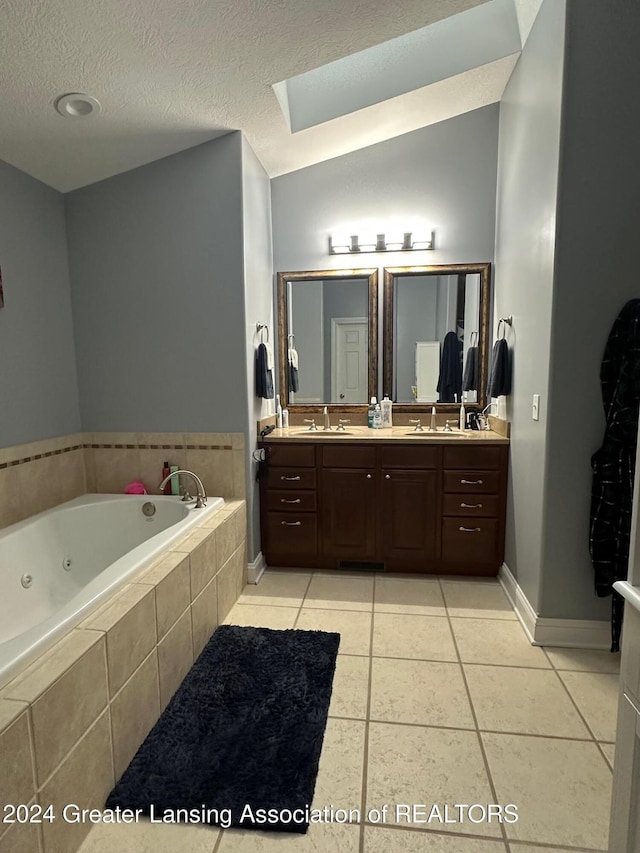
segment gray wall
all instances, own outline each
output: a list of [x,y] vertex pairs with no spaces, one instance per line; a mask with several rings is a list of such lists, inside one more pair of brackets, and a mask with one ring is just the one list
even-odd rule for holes
[[416,383],[415,357],[417,341],[434,341],[439,339],[436,331],[438,283],[439,277],[429,276],[408,276],[395,279],[394,334],[394,389],[393,400],[400,402],[413,402],[411,386]]
[[[258,486],[256,482],[256,464],[252,457],[252,451],[256,448],[257,420],[274,412],[273,402],[255,397],[255,379],[254,364],[256,339],[256,323],[267,323],[275,347],[275,332],[272,304],[272,270],[271,203],[269,178],[244,137],[242,141],[242,199],[244,242],[244,278],[246,369],[246,380],[248,407],[248,423],[245,437],[247,456],[248,561],[252,561],[260,551],[260,527]],[[239,388],[236,395],[239,400],[241,396]],[[237,336],[242,337],[238,329]]]
[[83,429],[90,431],[244,431],[247,423],[247,357],[244,336],[244,274],[241,134],[234,133],[71,193],[65,196],[74,321]]
[[4,447],[80,431],[80,421],[64,217],[64,202],[61,194],[0,160],[0,265],[3,277],[5,308],[0,310],[0,446]]
[[289,327],[294,335],[295,348],[298,354],[299,372],[299,391],[293,394],[294,400],[301,404],[318,404],[322,402],[324,391],[324,342],[322,326],[323,306],[323,293],[322,280],[294,281],[288,283],[290,319]]
[[[494,240],[498,108],[495,104],[272,180],[272,200],[275,270],[286,271],[355,267],[477,262],[493,260]],[[437,249],[432,252],[365,254],[359,257],[327,254],[328,236],[367,221],[373,229],[383,231],[392,223],[413,222],[418,217],[435,227]]]
[[601,444],[605,428],[599,379],[600,364],[611,325],[626,301],[640,295],[636,271],[640,197],[640,125],[637,120],[638,80],[638,45],[640,41],[640,6],[627,0],[611,0],[605,4],[568,0],[567,47],[560,190],[549,405],[553,415],[549,425],[548,442],[547,534],[543,566],[541,613],[546,617],[607,618],[610,602],[596,599],[593,592],[593,573],[588,550],[589,506],[591,482],[590,456]]
[[[527,42],[507,86],[501,103],[498,169],[495,288],[495,317],[513,314],[513,329],[508,339],[514,349],[512,394],[508,401],[512,435],[505,560],[534,609],[539,610],[546,519],[545,507],[548,496],[545,466],[549,420],[548,393],[555,243],[555,215],[557,198],[563,64],[565,0],[544,0]],[[531,419],[532,394],[541,394],[541,416],[538,423]]]

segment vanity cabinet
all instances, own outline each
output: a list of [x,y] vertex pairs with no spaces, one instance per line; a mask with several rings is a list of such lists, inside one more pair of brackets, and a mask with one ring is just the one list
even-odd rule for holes
[[261,515],[262,549],[268,565],[332,568],[370,565],[387,571],[495,575],[503,559],[506,482],[508,447],[479,445],[471,447],[394,442],[377,444],[372,441],[346,442],[319,438],[317,442],[264,441],[266,474],[261,479]]

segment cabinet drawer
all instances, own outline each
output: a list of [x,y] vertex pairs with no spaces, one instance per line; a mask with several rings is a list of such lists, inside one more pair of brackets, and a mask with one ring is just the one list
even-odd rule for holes
[[499,512],[499,498],[497,495],[475,494],[470,498],[463,494],[445,494],[443,497],[443,507],[442,512],[444,516],[492,517],[498,516]]
[[316,491],[276,490],[272,489],[267,492],[267,509],[270,511],[289,512],[304,511],[316,511]]
[[315,445],[305,444],[266,444],[266,457],[270,466],[291,467],[315,467]]
[[474,493],[495,494],[499,493],[500,479],[500,472],[496,471],[472,470],[474,471],[455,471],[445,470],[444,475],[444,491],[448,493],[465,493],[470,494]]
[[381,451],[381,466],[391,468],[413,469],[417,468],[422,469],[437,469],[440,451],[439,447],[419,447],[415,445],[382,446]]
[[366,468],[375,466],[376,450],[374,446],[345,445],[340,447],[326,445],[322,447],[322,464],[324,467],[341,468]]
[[270,489],[282,489],[293,490],[306,489],[315,489],[316,485],[316,472],[315,468],[304,468],[300,467],[290,468],[277,468],[269,467],[268,472],[267,484]]
[[317,520],[315,514],[302,514],[269,512],[267,522],[268,528],[269,558],[273,563],[279,558],[286,560],[290,558],[301,557],[315,557],[317,553]]
[[444,448],[444,461],[443,465],[444,469],[483,470],[492,469],[499,470],[502,466],[502,461],[504,457],[504,446],[491,447],[483,446],[449,446]]
[[458,518],[444,518],[442,526],[442,557],[444,561],[478,563],[493,563],[497,560],[498,523],[497,519],[490,519],[467,517]]

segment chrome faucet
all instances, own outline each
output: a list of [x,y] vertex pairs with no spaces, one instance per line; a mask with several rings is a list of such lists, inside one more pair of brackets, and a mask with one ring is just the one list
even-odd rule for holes
[[305,417],[304,421],[305,423],[309,423],[310,425],[308,429],[310,430],[308,431],[317,431],[317,427],[315,422],[315,418],[307,419]]
[[324,413],[324,425],[323,429],[326,431],[330,431],[331,429],[330,416],[328,412],[328,407],[326,406],[325,405],[323,415]]
[[351,420],[347,419],[339,419],[337,430],[337,431],[341,432],[345,432],[344,425],[345,424],[349,424]]
[[415,427],[414,432],[423,432],[424,430],[421,424],[421,419],[410,419],[408,423],[415,424]]
[[[207,498],[203,483],[196,474],[188,470],[180,469],[181,470],[174,471],[162,480],[158,487],[159,490],[163,490],[166,484],[175,476],[183,474],[190,476],[196,485],[197,493],[195,508],[203,508],[207,502]],[[187,499],[186,494],[184,499]]]
[[478,417],[479,425],[480,429],[486,430],[490,430],[490,425],[487,417],[485,417],[487,411],[493,407],[497,408],[497,403],[490,402],[482,411]]

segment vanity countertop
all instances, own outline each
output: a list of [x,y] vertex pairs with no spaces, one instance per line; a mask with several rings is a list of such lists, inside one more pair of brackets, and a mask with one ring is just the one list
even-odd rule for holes
[[310,431],[307,427],[295,425],[287,429],[276,429],[264,438],[264,442],[273,442],[288,441],[322,443],[360,443],[364,441],[380,444],[402,442],[440,444],[474,444],[507,445],[511,442],[508,438],[492,430],[476,431],[472,430],[445,432],[441,429],[434,433],[426,430],[416,433],[411,426],[396,426],[384,429],[371,429],[365,426],[350,426],[341,433],[334,427],[329,431],[324,431],[321,426],[315,431]]
[[614,589],[628,601],[635,609],[640,611],[640,587],[635,586],[627,581],[619,581],[614,584]]

